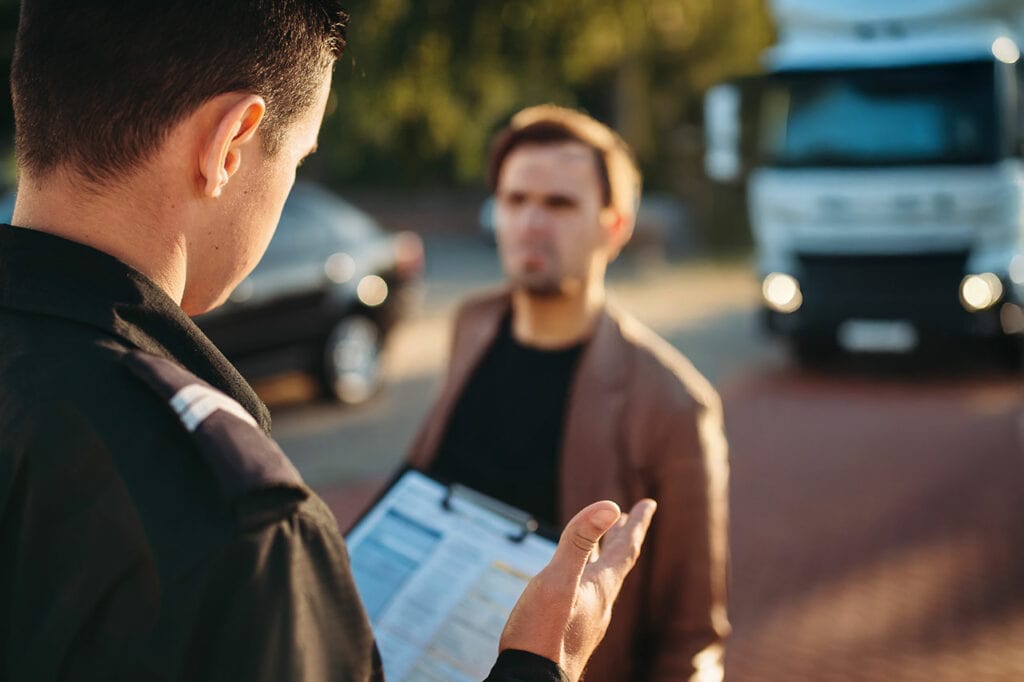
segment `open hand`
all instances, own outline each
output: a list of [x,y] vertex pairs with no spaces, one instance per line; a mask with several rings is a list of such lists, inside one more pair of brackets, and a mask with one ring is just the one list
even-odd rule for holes
[[[657,504],[646,498],[637,503],[628,514],[621,514],[617,505],[610,501],[596,502],[583,509],[565,527],[554,555],[548,565],[530,581],[510,615],[500,641],[499,650],[519,649],[543,656],[557,663],[573,681],[579,679],[587,662],[606,632],[611,616],[612,607],[624,580],[635,563]],[[603,539],[598,553],[598,543]]]

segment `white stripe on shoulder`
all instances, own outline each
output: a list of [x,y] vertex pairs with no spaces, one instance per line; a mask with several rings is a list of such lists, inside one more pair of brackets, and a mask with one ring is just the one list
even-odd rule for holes
[[186,386],[179,390],[170,400],[170,404],[188,431],[193,432],[201,425],[204,420],[217,410],[222,410],[239,418],[254,427],[258,427],[257,422],[239,403],[223,393],[209,387],[194,383]]

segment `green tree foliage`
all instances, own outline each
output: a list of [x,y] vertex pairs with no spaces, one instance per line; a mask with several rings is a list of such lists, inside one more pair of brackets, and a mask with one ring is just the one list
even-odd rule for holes
[[318,165],[336,182],[479,183],[488,137],[519,107],[547,101],[580,107],[617,127],[636,149],[653,182],[664,184],[672,171],[674,135],[683,126],[700,124],[700,95],[708,85],[733,75],[756,70],[760,51],[773,40],[763,0],[486,0],[353,0],[348,5],[352,15],[350,51],[337,70],[332,110],[322,135],[324,154]]
[[[381,0],[350,0],[350,49],[337,68],[330,110],[311,171],[332,184],[479,184],[487,142],[492,132],[518,108],[545,101],[581,107],[619,128],[636,149],[653,184],[664,184],[678,169],[674,150],[691,137],[677,133],[700,123],[700,95],[708,85],[731,75],[756,70],[758,54],[773,38],[763,0]],[[0,0],[0,58],[9,70],[19,3],[15,0]],[[3,98],[0,125],[12,132],[9,89]]]

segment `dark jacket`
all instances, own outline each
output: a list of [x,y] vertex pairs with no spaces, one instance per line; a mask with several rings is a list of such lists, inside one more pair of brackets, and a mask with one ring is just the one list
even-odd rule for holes
[[[586,682],[680,681],[701,673],[711,680],[721,671],[722,644],[730,628],[726,619],[727,489],[728,466],[719,397],[703,377],[673,347],[631,317],[609,305],[602,314],[580,360],[570,391],[559,469],[559,521],[564,524],[583,506],[603,498],[615,500],[625,511],[642,497],[654,497],[659,506],[638,563],[627,579],[614,609],[611,626],[587,668]],[[507,291],[474,298],[459,309],[455,325],[448,376],[444,386],[410,450],[410,463],[426,470],[434,459],[452,412],[467,382],[494,339],[511,306]]]
[[[42,682],[59,679],[190,680],[382,680],[374,638],[352,580],[346,550],[331,514],[269,437],[269,413],[249,386],[170,298],[142,275],[108,255],[82,245],[38,232],[0,225],[0,680]],[[534,676],[492,679],[558,680],[557,667],[541,659],[526,662]]]

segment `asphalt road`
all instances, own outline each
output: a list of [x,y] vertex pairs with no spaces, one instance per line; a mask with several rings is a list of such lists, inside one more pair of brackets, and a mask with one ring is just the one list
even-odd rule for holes
[[[756,681],[1024,680],[1024,461],[1022,457],[1021,382],[1019,376],[955,358],[945,363],[917,366],[855,361],[833,371],[812,373],[792,369],[780,347],[758,335],[754,312],[757,290],[745,263],[664,265],[637,258],[615,268],[611,289],[613,297],[677,346],[719,387],[725,406],[732,467],[730,613],[734,628],[727,655],[727,679]],[[388,351],[389,386],[366,407],[349,411],[308,399],[308,383],[291,376],[260,387],[273,406],[276,435],[308,481],[324,495],[344,525],[399,462],[439,384],[445,361],[449,315],[458,296],[500,279],[493,251],[481,242],[453,239],[428,241],[428,270],[420,312],[397,332]]]

